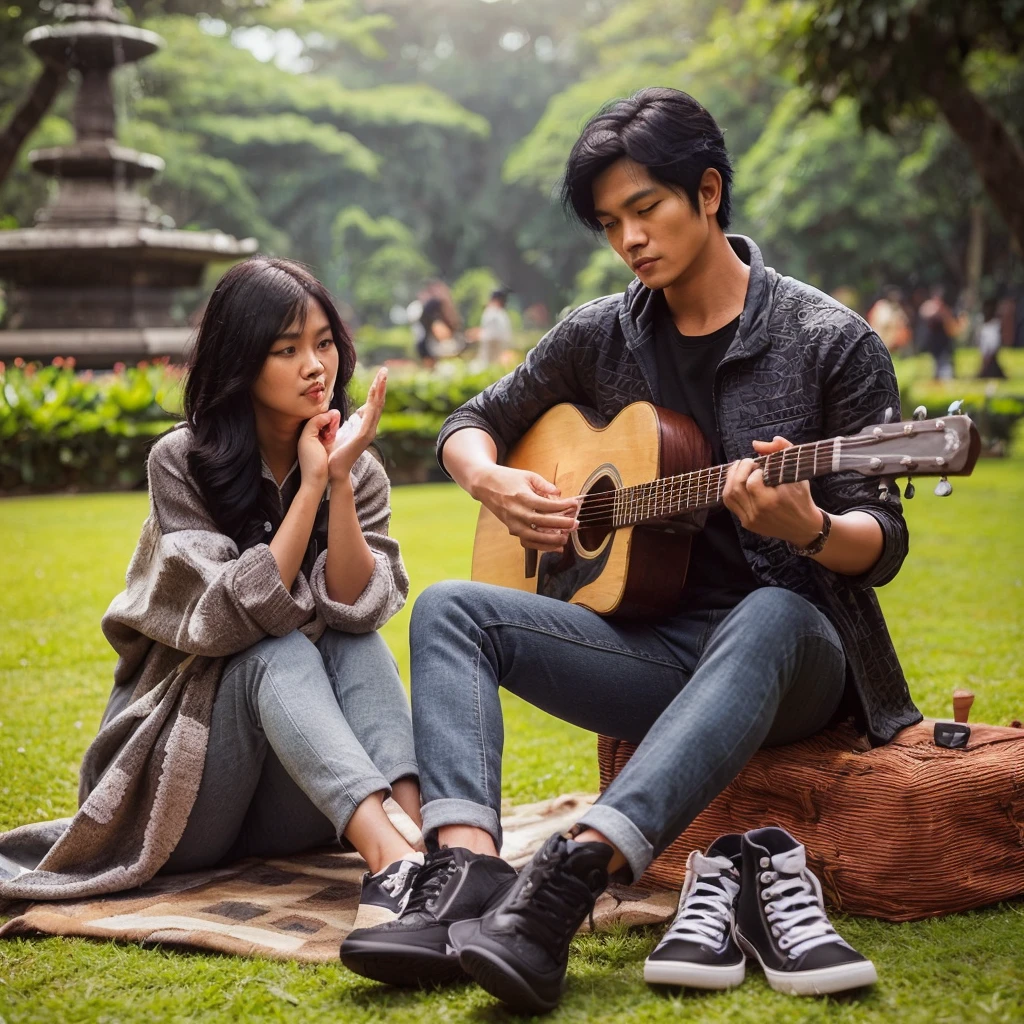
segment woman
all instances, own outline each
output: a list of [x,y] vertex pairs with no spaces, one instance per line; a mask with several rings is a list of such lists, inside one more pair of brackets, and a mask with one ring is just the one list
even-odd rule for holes
[[[355,364],[354,347],[326,290],[301,265],[257,256],[232,268],[218,283],[202,319],[185,388],[186,422],[155,444],[149,459],[150,512],[128,571],[126,590],[113,600],[101,625],[120,657],[100,733],[83,759],[81,809],[64,833],[28,825],[20,844],[4,836],[0,854],[8,853],[0,897],[27,891],[50,898],[127,888],[162,872],[193,871],[246,856],[279,856],[340,839],[368,861],[358,919],[380,923],[393,917],[422,859],[390,821],[381,804],[389,793],[419,825],[419,792],[409,709],[393,658],[376,630],[405,603],[409,583],[395,541],[387,536],[389,487],[384,471],[368,452],[383,406],[387,375],[377,374],[365,405],[346,420],[344,394]],[[25,851],[50,845],[41,862]]]

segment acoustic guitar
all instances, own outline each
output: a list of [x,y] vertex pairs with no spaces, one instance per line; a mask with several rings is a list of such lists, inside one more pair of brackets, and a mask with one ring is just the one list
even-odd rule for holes
[[[525,548],[489,510],[481,506],[474,543],[472,579],[577,603],[605,616],[640,617],[669,613],[685,602],[685,578],[692,536],[701,529],[709,510],[719,507],[729,465],[711,465],[711,448],[692,418],[640,401],[624,408],[606,425],[589,409],[569,404],[556,405],[539,418],[508,454],[505,465],[538,473],[567,496],[582,495],[578,527],[562,553],[539,553]],[[959,414],[956,402],[944,418],[927,419],[921,406],[911,422],[889,422],[865,428],[859,434],[797,445],[756,459],[768,486],[804,480],[832,473],[854,471],[881,479],[880,496],[888,494],[888,481],[899,476],[941,476],[936,493],[943,496],[952,492],[947,476],[971,474],[980,450],[980,436],[968,416]],[[904,496],[914,496],[909,480]]]

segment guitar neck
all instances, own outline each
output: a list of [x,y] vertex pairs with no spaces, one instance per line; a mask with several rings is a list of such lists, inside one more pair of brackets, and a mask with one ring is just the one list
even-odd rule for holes
[[[592,515],[600,509],[610,520],[610,526],[621,527],[655,519],[663,519],[716,507],[721,504],[727,474],[735,462],[709,467],[613,491],[595,493],[584,500],[583,509],[587,509],[587,501],[593,501]],[[790,447],[753,460],[762,471],[765,484],[771,486],[796,482],[839,471],[842,439],[835,438]]]

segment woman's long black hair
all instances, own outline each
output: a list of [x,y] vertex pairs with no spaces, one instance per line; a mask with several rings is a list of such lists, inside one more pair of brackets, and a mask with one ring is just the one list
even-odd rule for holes
[[293,324],[303,327],[310,299],[316,299],[327,317],[339,356],[338,374],[330,407],[347,416],[346,388],[354,370],[356,359],[354,345],[326,288],[303,265],[287,260],[255,256],[233,267],[218,282],[205,309],[190,358],[184,393],[184,412],[195,442],[188,456],[189,469],[215,523],[243,549],[262,539],[265,515],[261,508],[261,463],[251,391],[274,341]]

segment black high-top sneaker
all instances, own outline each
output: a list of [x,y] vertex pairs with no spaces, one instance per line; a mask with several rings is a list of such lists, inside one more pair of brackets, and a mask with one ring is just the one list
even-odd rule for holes
[[363,876],[359,903],[354,925],[355,929],[369,928],[394,920],[404,907],[416,875],[424,861],[424,855],[415,851],[402,860],[394,862],[375,874],[368,871]]
[[742,838],[742,879],[737,914],[736,939],[742,950],[759,961],[772,989],[794,995],[822,995],[873,984],[878,980],[874,965],[845,942],[835,931],[825,913],[820,883],[807,867],[804,847],[782,828],[768,827],[747,832]]
[[357,974],[393,985],[410,986],[448,982],[464,976],[456,954],[448,939],[448,927],[452,922],[479,916],[506,893],[516,878],[515,868],[499,858],[477,854],[461,848],[445,848],[426,855],[423,865],[416,873],[401,911],[395,920],[373,927],[354,930],[341,943],[341,962]]
[[644,963],[644,978],[648,983],[678,985],[704,989],[726,989],[739,985],[745,976],[745,955],[734,942],[735,904],[740,889],[741,835],[729,834],[719,838],[709,848],[706,855],[697,850],[690,853],[676,917],[658,945]]
[[461,966],[481,987],[515,1009],[537,1013],[549,1011],[557,1005],[564,986],[570,941],[581,923],[592,911],[596,899],[607,885],[607,867],[613,851],[606,843],[577,842],[555,833],[522,870],[517,881],[501,902],[479,919],[459,922],[449,929],[450,940],[458,951]]

